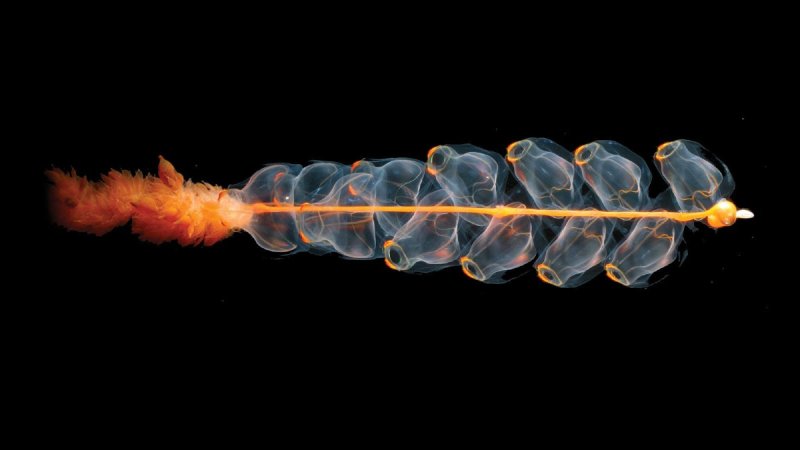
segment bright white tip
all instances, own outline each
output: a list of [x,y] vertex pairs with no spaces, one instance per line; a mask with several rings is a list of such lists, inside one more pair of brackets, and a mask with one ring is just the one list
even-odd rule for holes
[[750,219],[754,217],[754,213],[751,211],[747,209],[738,209],[736,213],[737,220],[738,219]]

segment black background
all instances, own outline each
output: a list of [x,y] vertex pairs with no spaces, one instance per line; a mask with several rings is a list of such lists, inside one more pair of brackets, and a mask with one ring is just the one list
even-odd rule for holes
[[[774,255],[782,244],[774,233],[775,176],[784,171],[764,137],[771,126],[769,80],[753,77],[765,69],[757,52],[718,48],[715,41],[615,52],[627,36],[611,37],[608,43],[584,42],[575,49],[520,48],[508,54],[469,40],[456,51],[449,44],[428,48],[426,42],[407,49],[404,42],[354,50],[351,43],[315,41],[313,48],[287,49],[273,44],[258,53],[199,41],[190,46],[166,44],[152,55],[139,53],[135,41],[80,55],[57,51],[50,65],[63,76],[40,75],[45,99],[33,106],[45,127],[32,135],[29,147],[36,160],[28,174],[34,188],[30,214],[41,223],[30,264],[48,275],[31,288],[40,295],[35,307],[63,312],[69,336],[84,333],[93,346],[98,336],[118,336],[129,349],[170,336],[171,355],[199,342],[256,343],[268,353],[298,355],[292,348],[330,359],[340,350],[358,348],[370,353],[421,354],[433,360],[453,352],[466,356],[477,348],[488,354],[541,351],[569,340],[589,346],[599,337],[614,336],[613,346],[636,346],[643,334],[673,343],[707,331],[706,351],[735,342],[742,349],[766,335],[783,300]],[[755,212],[756,218],[716,232],[703,226],[687,234],[688,258],[660,282],[647,289],[626,289],[601,276],[577,289],[560,289],[544,284],[531,273],[502,285],[485,285],[466,278],[457,267],[421,276],[390,271],[381,261],[347,261],[333,255],[281,257],[262,250],[243,232],[212,247],[182,248],[173,243],[158,246],[141,242],[124,227],[101,238],[63,230],[47,221],[44,170],[52,166],[74,169],[93,178],[111,168],[156,171],[158,154],[165,156],[188,178],[224,185],[242,182],[266,163],[329,160],[350,163],[362,158],[423,157],[432,145],[468,142],[500,153],[511,142],[528,137],[549,137],[569,149],[597,139],[615,139],[649,160],[659,143],[680,138],[699,141],[727,164],[737,184],[732,201]],[[653,193],[666,187],[655,175]]]

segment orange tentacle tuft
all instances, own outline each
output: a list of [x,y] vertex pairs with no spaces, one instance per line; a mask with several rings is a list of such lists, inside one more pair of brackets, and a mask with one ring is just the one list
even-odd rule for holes
[[194,183],[185,180],[166,159],[160,157],[157,177],[140,173],[132,174],[128,171],[111,171],[98,182],[91,182],[72,171],[67,173],[59,169],[50,170],[45,173],[52,183],[50,191],[50,206],[53,220],[67,229],[101,235],[132,220],[132,230],[144,240],[156,243],[175,240],[182,245],[211,245],[228,236],[233,231],[247,225],[251,220],[252,212],[250,207],[229,195],[223,188],[205,183]]

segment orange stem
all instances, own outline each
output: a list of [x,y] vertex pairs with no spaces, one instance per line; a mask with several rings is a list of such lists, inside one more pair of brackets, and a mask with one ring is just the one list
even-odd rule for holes
[[614,211],[592,210],[561,210],[522,208],[504,206],[490,207],[446,206],[437,205],[431,206],[384,206],[376,205],[354,206],[320,205],[309,204],[297,205],[276,205],[264,203],[251,204],[254,214],[283,213],[294,213],[298,214],[315,212],[334,213],[373,213],[377,212],[396,213],[453,213],[476,214],[495,216],[521,215],[554,217],[555,218],[582,217],[626,219],[649,218],[664,218],[681,222],[686,222],[705,219],[714,214],[714,208],[698,212],[644,211]]

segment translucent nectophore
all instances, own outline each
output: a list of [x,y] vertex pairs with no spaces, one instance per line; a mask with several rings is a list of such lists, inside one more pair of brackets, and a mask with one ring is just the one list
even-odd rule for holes
[[509,145],[506,157],[469,145],[442,145],[429,150],[426,162],[410,159],[362,160],[350,165],[320,161],[309,165],[271,164],[258,171],[240,188],[226,188],[187,181],[162,157],[157,176],[112,171],[98,183],[57,169],[46,172],[51,181],[51,211],[56,222],[69,229],[101,235],[132,220],[132,228],[142,239],[158,243],[176,239],[181,245],[213,244],[239,229],[251,234],[260,247],[273,252],[335,252],[352,259],[383,258],[387,266],[398,271],[423,272],[457,265],[472,279],[491,283],[502,282],[509,270],[532,266],[539,279],[558,287],[578,286],[604,271],[612,281],[631,287],[648,286],[654,273],[675,261],[686,223],[698,221],[715,228],[732,225],[736,219],[754,216],[747,210],[739,210],[727,199],[735,186],[726,166],[693,141],[679,140],[660,145],[654,157],[656,167],[671,189],[653,198],[648,192],[652,175],[645,160],[615,141],[595,141],[570,152],[549,139],[530,138]]

